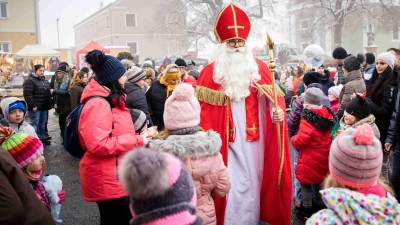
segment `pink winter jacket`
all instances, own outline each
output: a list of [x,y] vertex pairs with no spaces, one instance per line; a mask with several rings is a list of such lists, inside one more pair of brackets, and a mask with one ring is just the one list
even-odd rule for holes
[[206,132],[200,131],[193,134],[185,135],[171,135],[165,140],[154,140],[149,142],[150,148],[160,151],[168,152],[175,155],[183,161],[192,177],[196,186],[197,204],[197,214],[203,219],[204,225],[212,225],[216,224],[216,219],[214,202],[212,196],[224,197],[230,189],[230,180],[228,170],[223,161],[222,156],[219,152],[221,147],[221,140],[219,135],[213,131],[208,131]]
[[[122,186],[118,181],[117,167],[124,154],[135,147],[143,145],[143,140],[140,135],[136,135],[129,110],[125,108],[110,108],[110,104],[106,100],[99,98],[92,98],[87,102],[82,110],[78,128],[79,132],[80,142],[83,148],[87,148],[85,154],[81,160],[79,166],[80,177],[83,199],[89,202],[95,202],[119,198],[127,196]],[[81,103],[92,96],[98,96],[107,97],[110,93],[93,78],[84,90],[81,99]]]

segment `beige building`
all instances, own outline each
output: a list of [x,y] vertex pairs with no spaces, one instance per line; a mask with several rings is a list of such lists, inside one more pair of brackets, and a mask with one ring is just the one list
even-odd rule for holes
[[38,0],[0,0],[0,51],[14,53],[22,49],[25,45],[32,44],[37,44],[40,37],[37,31],[39,24],[38,15],[36,15],[38,4]]
[[117,0],[117,1],[99,9],[98,11],[74,26],[75,36],[75,49],[77,50],[85,46],[91,39],[106,48],[112,48],[112,46],[128,46],[130,52],[134,55],[138,55],[141,63],[147,57],[151,57],[154,59],[160,58],[170,54],[186,55],[188,48],[188,36],[186,28],[186,16],[183,10],[178,10],[173,13],[169,13],[165,8],[168,3],[173,1],[175,5],[180,1],[166,0],[161,1],[159,0]]

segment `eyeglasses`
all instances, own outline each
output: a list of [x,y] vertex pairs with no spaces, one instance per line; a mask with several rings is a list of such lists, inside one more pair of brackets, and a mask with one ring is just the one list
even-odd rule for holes
[[230,39],[232,40],[228,40],[228,42],[227,42],[230,47],[235,47],[237,43],[239,47],[242,47],[245,43],[245,41],[241,39]]

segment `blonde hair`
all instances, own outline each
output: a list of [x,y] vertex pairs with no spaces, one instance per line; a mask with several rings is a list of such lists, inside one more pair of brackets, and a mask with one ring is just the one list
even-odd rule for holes
[[[29,180],[37,180],[37,176],[36,178],[31,172],[32,163],[31,163],[26,166],[22,168],[23,173],[24,173]],[[42,171],[42,175],[40,176],[43,176],[45,174],[46,170],[46,162],[44,157],[43,156]]]
[[178,66],[175,64],[168,64],[166,68],[162,73],[163,74],[162,77],[164,80],[168,80],[180,78],[181,76],[180,70]]
[[[323,183],[323,189],[325,189],[333,187],[340,188],[344,188],[355,191],[359,189],[357,189],[353,188],[339,182],[335,179],[329,174],[326,178]],[[393,195],[394,195],[394,192],[392,188],[387,184],[379,178],[377,182],[378,184],[378,185],[382,186],[385,190]]]
[[71,82],[70,87],[71,88],[77,84],[80,83],[84,83],[83,80],[86,73],[81,71],[77,73],[73,78]]

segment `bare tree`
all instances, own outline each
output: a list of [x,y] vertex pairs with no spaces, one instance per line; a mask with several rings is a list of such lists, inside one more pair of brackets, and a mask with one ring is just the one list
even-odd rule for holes
[[[297,1],[297,7],[303,9],[303,13],[309,13],[312,9],[314,19],[310,27],[314,32],[319,27],[327,25],[333,29],[333,35],[334,47],[340,46],[342,43],[342,35],[343,25],[350,20],[360,22],[367,17],[370,22],[382,28],[388,25],[392,26],[395,22],[395,18],[400,14],[399,7],[399,0],[380,0],[379,2],[370,0],[308,0],[304,1]],[[376,21],[385,23],[384,26],[377,24]],[[391,20],[391,24],[387,22]]]
[[[214,23],[217,16],[220,11],[228,2],[227,0],[167,0],[160,4],[160,13],[158,13],[158,17],[164,17],[172,12],[185,13],[187,24],[179,24],[177,20],[175,24],[176,28],[181,28],[186,29],[192,41],[191,45],[196,45],[196,48],[205,43],[216,43],[217,41],[214,34]],[[232,2],[244,8],[252,20],[252,24],[259,22],[263,24],[271,24],[272,19],[276,14],[276,10],[283,1],[275,0],[266,1],[264,0],[259,0],[252,4],[245,0],[233,0]],[[158,29],[165,29],[166,24],[162,24]],[[266,31],[259,31],[264,34]]]

